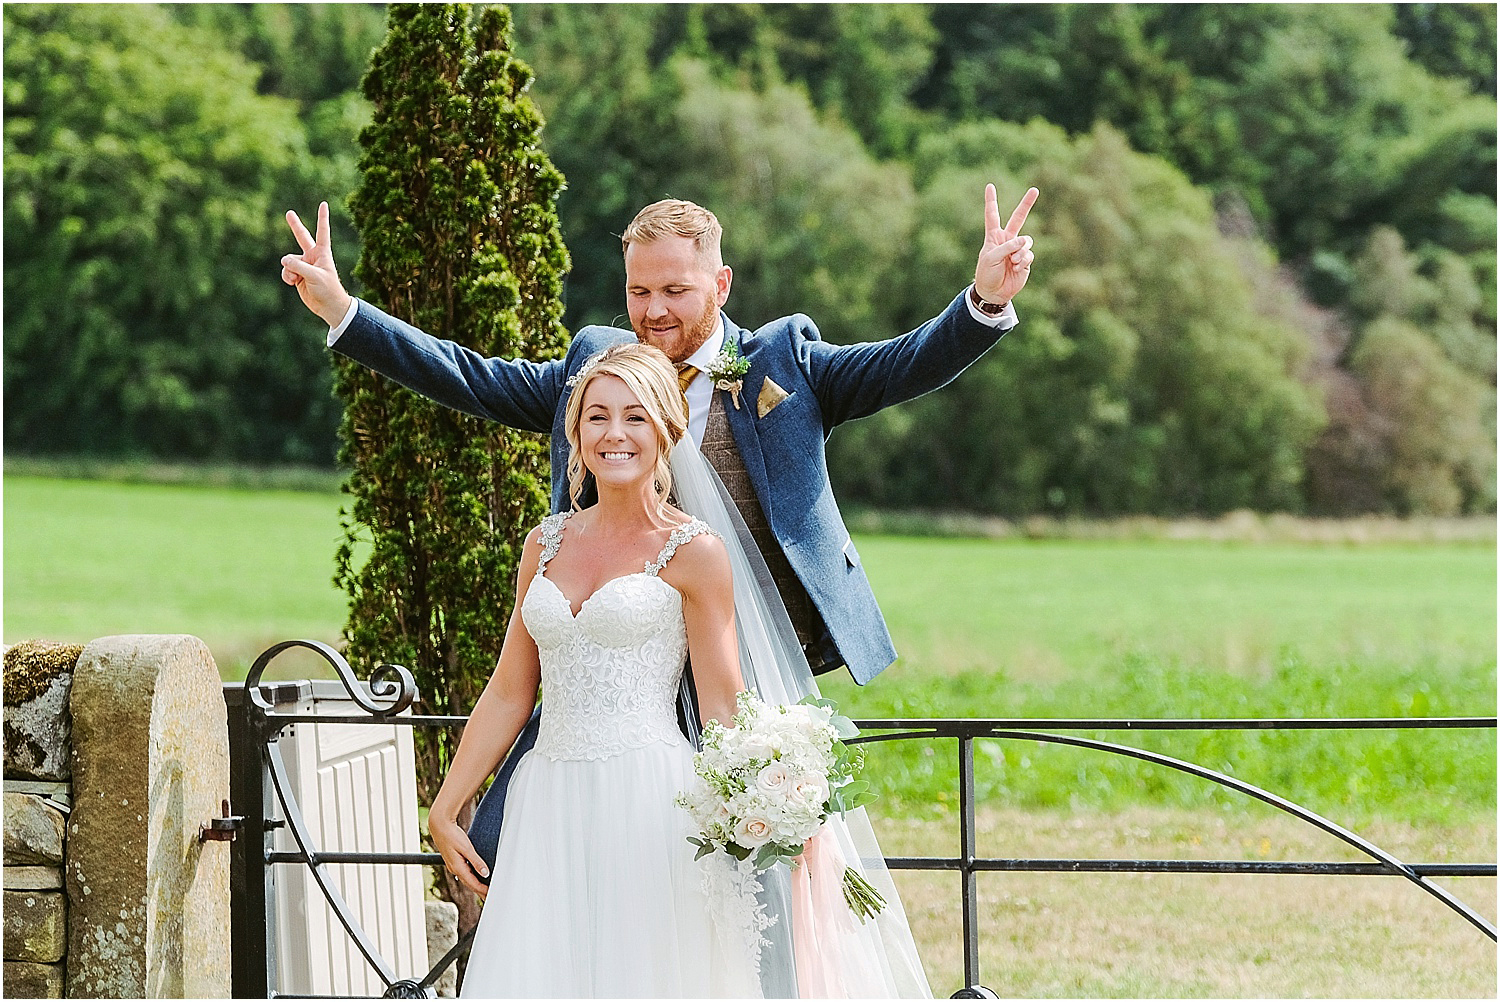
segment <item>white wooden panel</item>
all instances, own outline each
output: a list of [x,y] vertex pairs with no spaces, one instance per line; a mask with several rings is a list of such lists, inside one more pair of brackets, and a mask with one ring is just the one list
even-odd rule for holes
[[[321,920],[308,913],[319,895],[307,867],[280,865],[274,868],[277,903],[277,949],[278,983],[286,993],[313,994],[313,984],[308,980],[309,956],[326,952],[326,936],[320,942]],[[294,724],[285,729],[279,744],[293,790],[313,789],[315,757],[304,753],[305,743],[301,738],[309,725]],[[289,828],[284,827],[275,831],[272,844],[279,851],[296,851],[298,847]],[[320,829],[314,828],[315,837],[321,837]]]
[[[402,956],[407,944],[399,929],[393,904],[400,898],[392,893],[393,871],[400,868],[387,865],[369,867],[368,873],[377,907],[378,922],[371,934],[376,936],[382,953],[398,969],[406,969],[406,960]],[[386,790],[395,778],[390,767],[394,764],[394,741],[366,757],[367,780],[372,790]],[[363,836],[372,844],[390,844],[389,829],[386,819],[398,810],[399,804],[382,797],[372,797],[368,832]]]
[[[419,850],[412,729],[391,725],[299,724],[287,729],[281,741],[292,785],[317,848],[324,851],[414,852]],[[380,995],[384,985],[331,910],[306,866],[278,865],[275,869],[278,910],[279,991],[292,994]],[[419,977],[427,970],[422,869],[416,865],[362,864],[328,864],[325,869],[380,954],[400,977]],[[340,714],[358,712],[351,700],[308,700],[298,703],[294,712]],[[277,848],[296,849],[289,832],[281,829],[274,838]]]
[[[347,806],[341,818],[351,823],[345,834],[346,851],[368,852],[375,848],[369,834],[369,817],[372,797],[377,792],[370,789],[366,754],[350,759],[342,768],[343,789],[340,801]],[[370,942],[380,949],[378,932],[383,916],[371,880],[373,864],[344,864],[339,867],[352,896],[359,904],[350,906],[363,918],[363,926]],[[358,976],[361,990],[367,992],[372,986],[368,983],[373,974],[365,964],[363,969],[351,970],[351,983]]]
[[[355,847],[349,829],[353,804],[348,776],[350,771],[350,763],[341,761],[332,764],[320,763],[318,783],[323,810],[321,820],[325,832],[324,843],[332,851],[352,851]],[[330,908],[324,908],[323,913],[330,937],[336,945],[332,966],[334,991],[338,994],[348,994],[364,990],[363,978],[358,975],[365,962]],[[352,915],[365,918],[356,882],[349,880],[350,868],[348,864],[328,866],[328,872],[336,883]]]
[[[412,782],[396,782],[398,797],[394,805],[396,809],[389,820],[390,831],[389,838],[395,840],[404,838],[412,851],[420,851],[419,822],[415,776],[414,736],[412,728],[401,726],[394,728],[398,733],[392,752],[392,767],[399,776],[403,767],[411,768]],[[394,884],[401,900],[420,900],[424,898],[428,868],[409,866],[392,869]],[[419,933],[406,937],[406,969],[425,972],[439,957],[428,957],[426,943],[425,906],[417,917]]]

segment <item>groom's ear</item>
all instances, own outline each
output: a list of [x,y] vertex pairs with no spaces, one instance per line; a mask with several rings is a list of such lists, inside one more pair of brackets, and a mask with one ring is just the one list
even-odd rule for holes
[[728,299],[732,282],[732,269],[725,264],[718,271],[715,277],[715,294],[718,307],[722,309]]

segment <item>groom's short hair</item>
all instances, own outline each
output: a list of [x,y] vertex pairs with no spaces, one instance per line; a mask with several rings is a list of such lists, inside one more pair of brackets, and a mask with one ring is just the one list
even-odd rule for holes
[[639,212],[622,234],[622,253],[628,250],[632,243],[648,244],[669,236],[687,237],[693,240],[701,264],[709,271],[716,271],[723,265],[721,249],[722,226],[712,212],[690,201],[666,199],[647,206]]

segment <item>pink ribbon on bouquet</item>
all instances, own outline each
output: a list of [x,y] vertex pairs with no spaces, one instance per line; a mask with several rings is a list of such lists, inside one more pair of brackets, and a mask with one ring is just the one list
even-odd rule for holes
[[791,874],[793,940],[799,991],[802,998],[876,998],[888,994],[880,974],[883,960],[874,946],[876,938],[874,919],[870,919],[868,929],[850,909],[843,896],[843,876],[847,864],[836,837],[825,827],[806,842]]

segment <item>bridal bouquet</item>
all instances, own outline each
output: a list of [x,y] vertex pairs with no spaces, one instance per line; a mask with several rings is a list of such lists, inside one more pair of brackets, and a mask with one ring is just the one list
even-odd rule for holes
[[[810,696],[796,705],[768,705],[749,692],[739,693],[733,729],[711,719],[702,730],[702,749],[693,759],[698,782],[675,800],[691,814],[699,833],[688,840],[698,847],[697,859],[721,850],[737,861],[750,860],[757,871],[795,857],[831,814],[851,810],[875,799],[868,782],[856,779],[864,758],[840,739],[856,736],[857,730],[848,718],[838,714],[834,701]],[[843,881],[845,901],[864,920],[884,907],[883,897],[853,868],[846,868]]]

